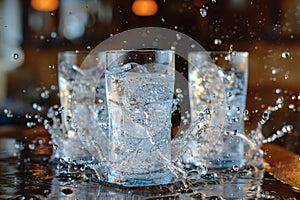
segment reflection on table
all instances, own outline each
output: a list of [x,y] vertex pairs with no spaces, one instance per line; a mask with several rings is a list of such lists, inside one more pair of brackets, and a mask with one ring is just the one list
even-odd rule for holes
[[278,198],[287,199],[300,199],[299,193],[290,187],[277,180],[267,172],[263,170],[255,172],[250,176],[238,172],[228,171],[228,178],[221,181],[198,182],[189,189],[183,189],[180,184],[162,186],[138,188],[123,188],[98,182],[93,171],[87,169],[84,173],[79,170],[75,171],[80,166],[73,166],[68,168],[64,168],[51,160],[51,156],[53,152],[50,136],[43,128],[19,129],[15,127],[1,127],[0,132],[0,198],[3,199],[215,199],[219,198],[232,199],[240,199],[244,198],[251,199],[255,198],[270,199]]

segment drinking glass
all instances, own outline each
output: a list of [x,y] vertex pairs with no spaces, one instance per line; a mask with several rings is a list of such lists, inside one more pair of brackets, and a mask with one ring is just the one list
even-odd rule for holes
[[[67,51],[65,52],[59,52],[58,57],[59,66],[58,67],[59,91],[60,101],[62,108],[61,117],[60,132],[54,132],[52,135],[54,142],[57,146],[55,157],[78,162],[84,162],[92,157],[86,147],[88,133],[93,131],[100,132],[99,129],[101,123],[105,123],[107,119],[106,107],[105,86],[104,74],[105,64],[105,55],[103,58],[103,52],[96,52],[92,53],[88,52],[72,51]],[[103,80],[101,78],[103,74]]]
[[[207,165],[212,168],[217,168],[230,167],[243,164],[245,151],[244,148],[244,143],[239,134],[244,135],[244,120],[243,113],[245,109],[248,77],[248,52],[208,52],[202,51],[200,52],[193,52],[189,53],[189,79],[190,85],[194,86],[201,82],[208,82],[205,77],[195,77],[195,71],[200,70],[203,68],[218,67],[220,70],[220,76],[224,85],[225,91],[225,100],[222,106],[224,107],[226,116],[222,116],[222,112],[217,113],[211,112],[213,116],[209,125],[214,128],[208,129],[207,133],[202,134],[202,144],[200,144],[196,154],[202,154],[201,157],[207,161]],[[209,87],[204,89],[201,87],[190,87],[189,91],[191,106],[191,116],[193,122],[198,116],[199,112],[207,107],[212,103],[210,99],[207,100],[206,96],[209,90],[213,92],[213,87]],[[217,82],[211,82],[210,85],[217,84]]]
[[171,116],[175,79],[174,52],[162,50],[121,50],[119,51],[108,51],[106,54],[106,62],[108,66],[105,73],[109,123],[109,153],[108,157],[110,163],[108,175],[108,182],[129,186],[157,185],[171,183],[172,176],[166,164],[171,158],[171,151],[166,149],[171,141]]

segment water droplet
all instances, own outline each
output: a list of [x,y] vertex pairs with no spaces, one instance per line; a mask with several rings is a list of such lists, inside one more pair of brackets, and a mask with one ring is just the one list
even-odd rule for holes
[[9,109],[4,109],[4,115],[5,113],[7,118],[12,118],[13,116],[13,114],[11,110]]
[[238,171],[239,170],[239,166],[237,165],[233,165],[232,169],[235,171]]
[[40,35],[39,39],[40,37],[40,40],[44,40],[45,38],[45,36],[44,35]]
[[55,65],[51,64],[53,65],[49,65],[49,69],[52,69],[50,70],[55,69]]
[[63,164],[62,163],[58,163],[56,167],[58,169],[62,169],[63,168]]
[[163,18],[160,19],[162,20],[160,21],[165,22],[165,19]]
[[33,103],[32,107],[34,108],[32,109],[37,109],[38,105],[37,103]]
[[230,44],[229,49],[229,53],[233,52],[233,44]]
[[285,79],[288,79],[289,77],[289,72],[286,72],[284,76]]
[[294,110],[295,109],[295,105],[293,104],[289,104],[288,108],[289,106],[289,109]]
[[283,91],[279,88],[277,88],[275,91],[276,94],[279,94]]
[[50,35],[50,37],[54,39],[55,38],[57,37],[57,33],[55,32],[51,32]]
[[222,44],[222,40],[220,39],[216,39],[218,38],[214,39],[214,44],[217,45],[221,45]]
[[293,126],[291,125],[286,125],[282,127],[282,131],[285,133],[291,133],[293,129]]
[[200,14],[202,17],[206,17],[207,15],[207,10],[204,8],[200,8],[199,10]]
[[216,0],[212,0],[212,3],[216,3],[218,1]]
[[281,57],[285,59],[290,57],[290,52],[286,51],[284,51],[283,53],[282,51]]
[[37,125],[36,124],[35,122],[27,122],[26,125],[28,128],[31,128]]
[[28,144],[28,148],[31,150],[34,150],[35,148],[35,144]]
[[249,112],[250,111],[246,110],[243,112],[243,116],[245,121],[249,120],[250,116],[249,118]]
[[18,53],[14,53],[12,56],[14,60],[18,60],[19,58],[19,54]]
[[272,72],[271,70],[272,74],[276,75],[274,74],[276,74],[280,71],[279,70],[275,68],[272,68]]
[[25,114],[25,118],[27,119],[31,119],[33,117],[29,114]]
[[48,99],[50,96],[50,91],[49,90],[45,90],[45,91],[41,93],[41,98],[46,99]]
[[180,88],[176,88],[176,93],[182,93],[182,89]]
[[282,104],[284,102],[284,98],[281,96],[277,98],[276,103],[277,104]]

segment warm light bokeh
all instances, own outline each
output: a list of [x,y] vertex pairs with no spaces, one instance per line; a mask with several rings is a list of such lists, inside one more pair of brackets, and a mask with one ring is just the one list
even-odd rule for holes
[[156,1],[154,0],[135,0],[133,4],[132,5],[132,10],[135,15],[140,16],[151,16],[157,13],[158,9],[158,6]]
[[31,0],[31,4],[32,8],[33,8],[40,11],[53,11],[57,9],[58,9],[59,5],[59,0]]

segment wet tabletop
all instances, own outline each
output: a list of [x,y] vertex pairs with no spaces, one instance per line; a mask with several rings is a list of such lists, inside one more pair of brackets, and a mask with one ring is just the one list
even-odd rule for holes
[[[297,180],[289,180],[289,176],[298,176],[295,174],[281,173],[284,169],[284,165],[289,165],[289,161],[293,162],[300,157],[274,144],[264,145],[266,168],[263,170],[257,170],[251,176],[242,174],[237,172],[227,172],[230,178],[219,181],[215,181],[199,182],[190,189],[183,189],[179,184],[164,186],[137,188],[123,188],[98,182],[93,171],[87,169],[83,172],[71,170],[62,170],[55,162],[50,159],[53,151],[49,134],[42,128],[36,128],[26,129],[13,127],[0,127],[0,199],[223,199],[300,199],[300,194],[297,188]],[[293,170],[299,168],[299,164],[294,163]],[[284,159],[287,155],[289,160]],[[276,157],[271,154],[277,154]],[[274,157],[273,161],[270,157]]]

